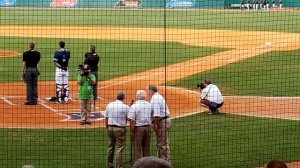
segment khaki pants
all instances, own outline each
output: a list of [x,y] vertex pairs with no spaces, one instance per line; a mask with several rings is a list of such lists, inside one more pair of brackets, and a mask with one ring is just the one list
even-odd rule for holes
[[149,126],[143,126],[141,127],[135,127],[134,132],[133,147],[133,160],[134,162],[138,159],[142,157],[150,156],[150,149],[151,131],[151,127]]
[[156,137],[158,153],[158,157],[165,160],[170,163],[171,159],[170,153],[169,142],[169,133],[171,126],[171,119],[169,118],[162,120],[160,122],[161,129],[156,132]]
[[88,99],[90,100],[80,100],[81,117],[81,121],[90,121],[90,116],[91,110],[92,100]]
[[[108,155],[107,162],[108,167],[121,168],[123,167],[124,152],[126,141],[126,130],[125,128],[113,127],[109,126],[108,129],[109,143],[107,153]],[[115,158],[115,165],[114,162],[114,156]]]

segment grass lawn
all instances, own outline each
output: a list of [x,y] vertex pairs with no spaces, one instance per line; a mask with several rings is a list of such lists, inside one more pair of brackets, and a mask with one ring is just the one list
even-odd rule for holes
[[201,82],[205,79],[212,79],[220,88],[224,95],[243,95],[266,96],[300,96],[300,90],[298,86],[300,81],[300,58],[299,56],[300,50],[296,50],[294,51],[283,51],[279,52],[277,51],[271,52],[245,60],[228,65],[191,76],[184,79],[168,83],[168,85],[184,87],[191,89],[195,89],[196,84]]
[[[293,121],[250,117],[225,114],[212,116],[205,114],[198,114],[192,116],[176,119],[172,121],[171,144],[172,161],[174,168],[228,168],[232,167],[245,168],[261,166],[271,159],[278,159],[288,162],[300,160],[300,125],[299,121]],[[95,26],[146,27],[157,27],[199,29],[223,29],[288,32],[300,32],[300,12],[250,12],[206,11],[202,10],[188,11],[167,11],[166,16],[168,22],[164,23],[164,15],[163,11],[139,10],[71,10],[65,9],[59,10],[15,8],[0,8],[0,25],[6,25]],[[87,167],[92,168],[105,167],[106,151],[108,141],[105,129],[9,129],[1,128],[0,133],[0,168],[21,167],[25,164],[32,164],[39,168],[76,168]],[[194,89],[197,84],[207,78],[212,79],[221,89],[224,95],[290,96],[300,96],[300,90],[298,86],[300,79],[300,50],[285,52],[271,52],[255,57],[191,76],[179,81],[170,82],[169,85]],[[76,67],[83,62],[83,55],[91,44],[95,44],[101,56],[100,71],[100,80],[105,80],[142,71],[213,54],[227,50],[218,48],[196,47],[175,43],[128,41],[69,39],[64,39],[72,54],[70,62],[70,79],[75,80],[77,76]],[[40,66],[41,75],[40,80],[54,80],[54,67],[52,59],[58,43],[61,39],[34,38],[0,37],[0,50],[6,49],[24,52],[27,48],[27,43],[33,41],[37,43],[37,49],[43,54]],[[22,60],[21,56],[13,58],[0,58],[0,82],[11,82],[20,81]],[[129,160],[129,141],[126,150],[126,160]],[[152,155],[156,152],[154,143],[152,143]]]
[[[299,121],[294,121],[249,117],[223,114],[212,116],[203,113],[183,118],[173,120],[172,124],[171,139],[171,145],[172,161],[174,168],[206,167],[206,168],[231,167],[248,168],[262,165],[270,159],[279,159],[287,162],[299,160],[300,154],[300,144],[298,143],[300,138]],[[106,151],[108,140],[105,129],[101,128],[95,129],[56,129],[52,130],[42,129],[0,129],[0,135],[2,138],[0,141],[0,152],[1,156],[0,165],[7,168],[14,167],[20,167],[25,164],[33,164],[37,167],[42,168],[55,168],[53,167],[76,168],[87,167],[92,168],[105,167]],[[126,154],[126,161],[129,160],[129,143],[127,143]],[[151,150],[154,156],[156,151],[153,139]]]
[[[81,64],[84,60],[84,53],[87,52],[90,45],[95,44],[98,49],[97,50],[101,57],[99,74],[100,80],[105,80],[134,73],[167,65],[213,54],[219,52],[224,51],[226,49],[205,47],[199,47],[184,45],[177,43],[167,43],[166,45],[162,42],[136,41],[124,41],[102,40],[65,39],[66,47],[71,51],[70,68],[70,80],[76,80],[78,74],[76,70],[79,64]],[[27,42],[34,41],[37,45],[37,50],[41,52],[42,56],[39,68],[41,73],[40,80],[54,80],[55,71],[55,67],[53,63],[53,55],[57,48],[57,44],[61,39],[29,38],[24,38],[0,37],[0,50],[7,49],[13,50],[23,53],[27,48]],[[20,81],[22,69],[22,56],[11,58],[0,58],[0,82],[9,82]],[[164,56],[165,49],[166,47],[167,57]]]
[[253,11],[249,12],[239,11],[214,11],[196,10],[192,11],[186,10],[177,11],[168,10],[166,13],[166,24],[164,21],[165,12],[157,10],[128,10],[124,9],[118,10],[108,10],[104,9],[98,10],[76,10],[64,9],[60,10],[54,9],[53,10],[47,9],[17,8],[9,8],[11,9],[0,8],[0,25],[59,25],[70,26],[74,25],[89,26],[110,26],[133,27],[164,27],[165,25],[170,28],[206,29],[226,29],[245,30],[268,31],[295,32],[300,32],[300,12],[271,12]]

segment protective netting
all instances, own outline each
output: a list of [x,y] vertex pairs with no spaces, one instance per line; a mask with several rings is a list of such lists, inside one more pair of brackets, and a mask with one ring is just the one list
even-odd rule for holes
[[[164,160],[175,168],[262,167],[270,160],[284,161],[290,167],[299,167],[300,153],[300,88],[300,25],[299,0],[261,0],[142,0],[0,0],[0,160],[0,167],[7,168],[16,167],[55,168],[75,168],[130,167],[140,156],[157,156]],[[156,167],[151,158],[140,167]],[[156,88],[161,97],[156,93]]]

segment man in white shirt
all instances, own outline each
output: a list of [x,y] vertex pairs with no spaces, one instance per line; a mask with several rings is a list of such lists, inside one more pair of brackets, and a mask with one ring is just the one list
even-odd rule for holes
[[224,100],[222,95],[219,89],[216,85],[212,84],[211,80],[208,80],[208,79],[204,81],[204,85],[205,87],[202,91],[200,97],[201,99],[200,104],[204,106],[209,108],[210,111],[209,114],[215,114],[219,113],[219,109],[218,108],[222,107],[224,103]]
[[145,91],[143,90],[138,90],[136,96],[137,101],[131,106],[128,115],[128,119],[130,120],[131,134],[133,138],[133,160],[134,162],[138,159],[142,157],[150,156],[150,151],[151,129],[152,118],[151,111],[151,105],[149,102],[145,101],[147,95]]
[[[126,141],[126,132],[127,118],[127,114],[129,110],[129,106],[125,104],[124,105],[125,96],[125,92],[122,91],[117,94],[117,100],[108,104],[106,108],[105,115],[105,122],[110,142],[109,142],[107,154],[108,154],[107,162],[109,162],[107,164],[109,168],[122,168],[123,166],[124,152]],[[114,156],[115,158],[115,165],[114,162]]]
[[154,130],[156,134],[156,139],[158,151],[158,157],[165,160],[170,163],[171,159],[170,153],[169,142],[169,135],[171,124],[170,113],[168,107],[164,98],[158,93],[158,88],[154,85],[150,85],[149,88],[149,95],[151,95],[152,96],[150,102],[152,110],[153,116],[153,120]]

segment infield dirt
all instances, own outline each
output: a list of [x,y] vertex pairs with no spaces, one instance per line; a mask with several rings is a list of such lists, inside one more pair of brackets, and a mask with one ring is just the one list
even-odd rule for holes
[[[33,26],[0,26],[0,36],[58,38],[65,39],[69,38],[86,39],[134,40],[145,41],[167,41],[178,42],[186,45],[216,47],[223,48],[231,48],[231,50],[204,57],[191,60],[155,69],[113,79],[99,83],[99,93],[102,98],[96,102],[96,107],[95,112],[99,113],[104,110],[107,103],[114,100],[116,93],[120,90],[124,90],[128,95],[126,102],[128,105],[134,97],[136,90],[141,89],[147,90],[147,86],[150,84],[160,85],[166,82],[180,79],[201,72],[216,68],[262,54],[271,51],[282,51],[300,49],[300,34],[294,33],[251,31],[223,30],[201,30],[179,29],[167,29],[165,37],[165,30],[161,28],[136,28],[114,27],[89,27]],[[103,120],[96,121],[90,126],[80,126],[78,122],[74,121],[68,120],[68,113],[79,110],[79,103],[75,96],[79,88],[73,80],[70,84],[73,100],[67,104],[57,104],[49,102],[45,98],[55,95],[55,82],[39,82],[39,95],[41,100],[37,106],[26,106],[21,104],[25,101],[25,83],[2,83],[0,86],[1,93],[0,110],[0,127],[5,128],[74,128],[97,127],[104,127]],[[241,97],[226,97],[224,106],[221,112],[243,115],[300,120],[300,114],[293,109],[300,109],[300,98]],[[199,106],[198,92],[177,88],[160,86],[159,88],[161,93],[166,96],[172,117],[178,117],[205,111],[205,109]]]

